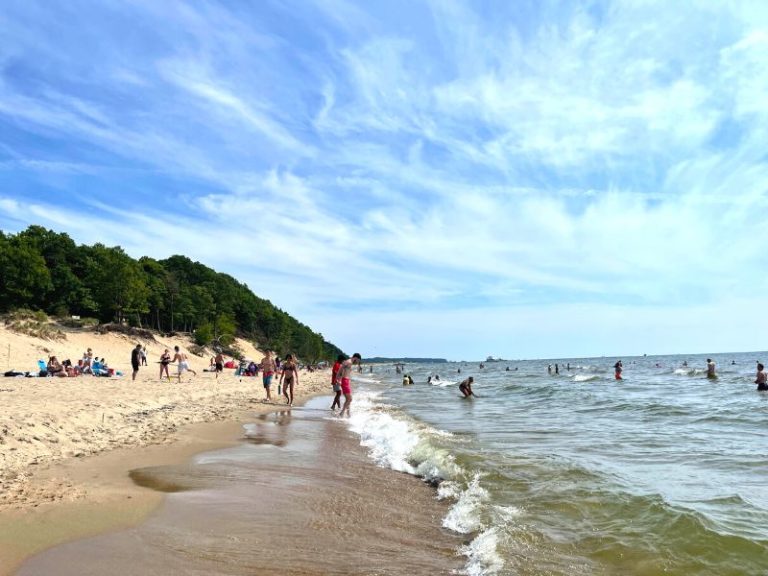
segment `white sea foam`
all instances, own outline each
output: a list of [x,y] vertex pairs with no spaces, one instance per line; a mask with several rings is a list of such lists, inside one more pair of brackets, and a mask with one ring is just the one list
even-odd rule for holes
[[464,571],[468,576],[487,576],[497,574],[503,569],[504,563],[498,552],[499,537],[497,528],[490,528],[479,533],[468,545],[461,547],[460,552],[468,558]]
[[488,500],[488,494],[486,490],[480,486],[479,475],[476,475],[465,489],[458,494],[457,500],[443,520],[442,526],[459,533],[467,534],[478,530],[481,526],[481,517],[480,512],[482,505]]
[[[455,500],[442,523],[443,527],[462,534],[478,533],[471,543],[459,550],[469,558],[463,572],[475,576],[496,574],[504,564],[496,550],[497,535],[495,530],[485,530],[482,521],[484,511],[488,511],[488,493],[481,485],[481,477],[476,473],[467,484],[465,479],[471,475],[457,463],[452,453],[438,445],[440,441],[452,441],[450,434],[410,420],[377,403],[378,393],[362,392],[356,395],[352,416],[348,421],[351,430],[360,436],[360,443],[369,450],[369,455],[378,465],[432,480],[440,480],[437,490],[437,498]],[[504,512],[510,515],[516,513],[511,509]],[[494,513],[503,522],[504,516]]]
[[584,382],[597,380],[601,377],[600,376],[593,374],[579,374],[574,377],[573,381],[576,382]]

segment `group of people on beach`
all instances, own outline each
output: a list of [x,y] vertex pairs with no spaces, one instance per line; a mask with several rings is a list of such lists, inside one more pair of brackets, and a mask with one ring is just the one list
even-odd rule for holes
[[83,375],[106,376],[111,376],[115,374],[115,370],[109,367],[105,358],[95,357],[91,348],[87,348],[82,357],[74,365],[68,358],[63,361],[59,361],[56,355],[49,356],[47,363],[41,360],[39,362],[39,376],[68,377],[75,377]]

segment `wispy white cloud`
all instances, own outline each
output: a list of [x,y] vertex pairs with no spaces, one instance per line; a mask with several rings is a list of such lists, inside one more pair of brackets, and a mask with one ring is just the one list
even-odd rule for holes
[[[387,10],[336,0],[318,0],[297,11],[293,5],[113,1],[83,15],[90,50],[84,54],[73,32],[61,28],[55,11],[17,5],[0,16],[0,31],[10,39],[0,47],[0,226],[16,230],[33,221],[66,231],[81,242],[120,243],[134,255],[183,253],[238,277],[343,346],[399,336],[406,353],[460,356],[462,338],[479,342],[472,353],[514,356],[511,347],[544,357],[554,332],[559,352],[597,353],[613,341],[638,352],[649,339],[675,346],[653,326],[700,328],[699,314],[723,314],[763,303],[762,248],[768,239],[759,217],[766,206],[768,106],[762,104],[768,85],[768,15],[756,4],[710,5],[650,2],[539,5],[525,12],[506,2],[487,9],[460,1],[394,5]],[[734,334],[725,321],[695,346],[727,348]],[[76,217],[75,196],[111,225],[97,229]],[[121,199],[127,190],[145,207],[159,198],[174,211],[128,210]],[[136,38],[115,44],[113,35],[127,16],[138,22]],[[431,339],[402,338],[402,325],[434,326]],[[347,308],[359,319],[347,324],[337,318]]]

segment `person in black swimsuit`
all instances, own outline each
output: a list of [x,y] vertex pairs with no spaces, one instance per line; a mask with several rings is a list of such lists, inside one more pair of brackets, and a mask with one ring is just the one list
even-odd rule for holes
[[132,381],[135,381],[137,375],[139,371],[141,360],[142,345],[138,343],[131,353],[131,363],[133,371],[132,374]]

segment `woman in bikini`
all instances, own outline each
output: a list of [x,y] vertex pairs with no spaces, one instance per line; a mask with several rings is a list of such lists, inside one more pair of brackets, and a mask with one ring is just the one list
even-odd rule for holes
[[288,406],[292,406],[294,398],[294,384],[298,384],[298,371],[296,363],[291,354],[288,354],[281,366],[282,369],[280,379],[280,383],[283,387],[283,393],[286,398]]
[[166,376],[170,382],[170,377],[168,369],[168,365],[170,364],[171,360],[171,356],[167,347],[160,358],[160,381],[163,377],[164,372]]

